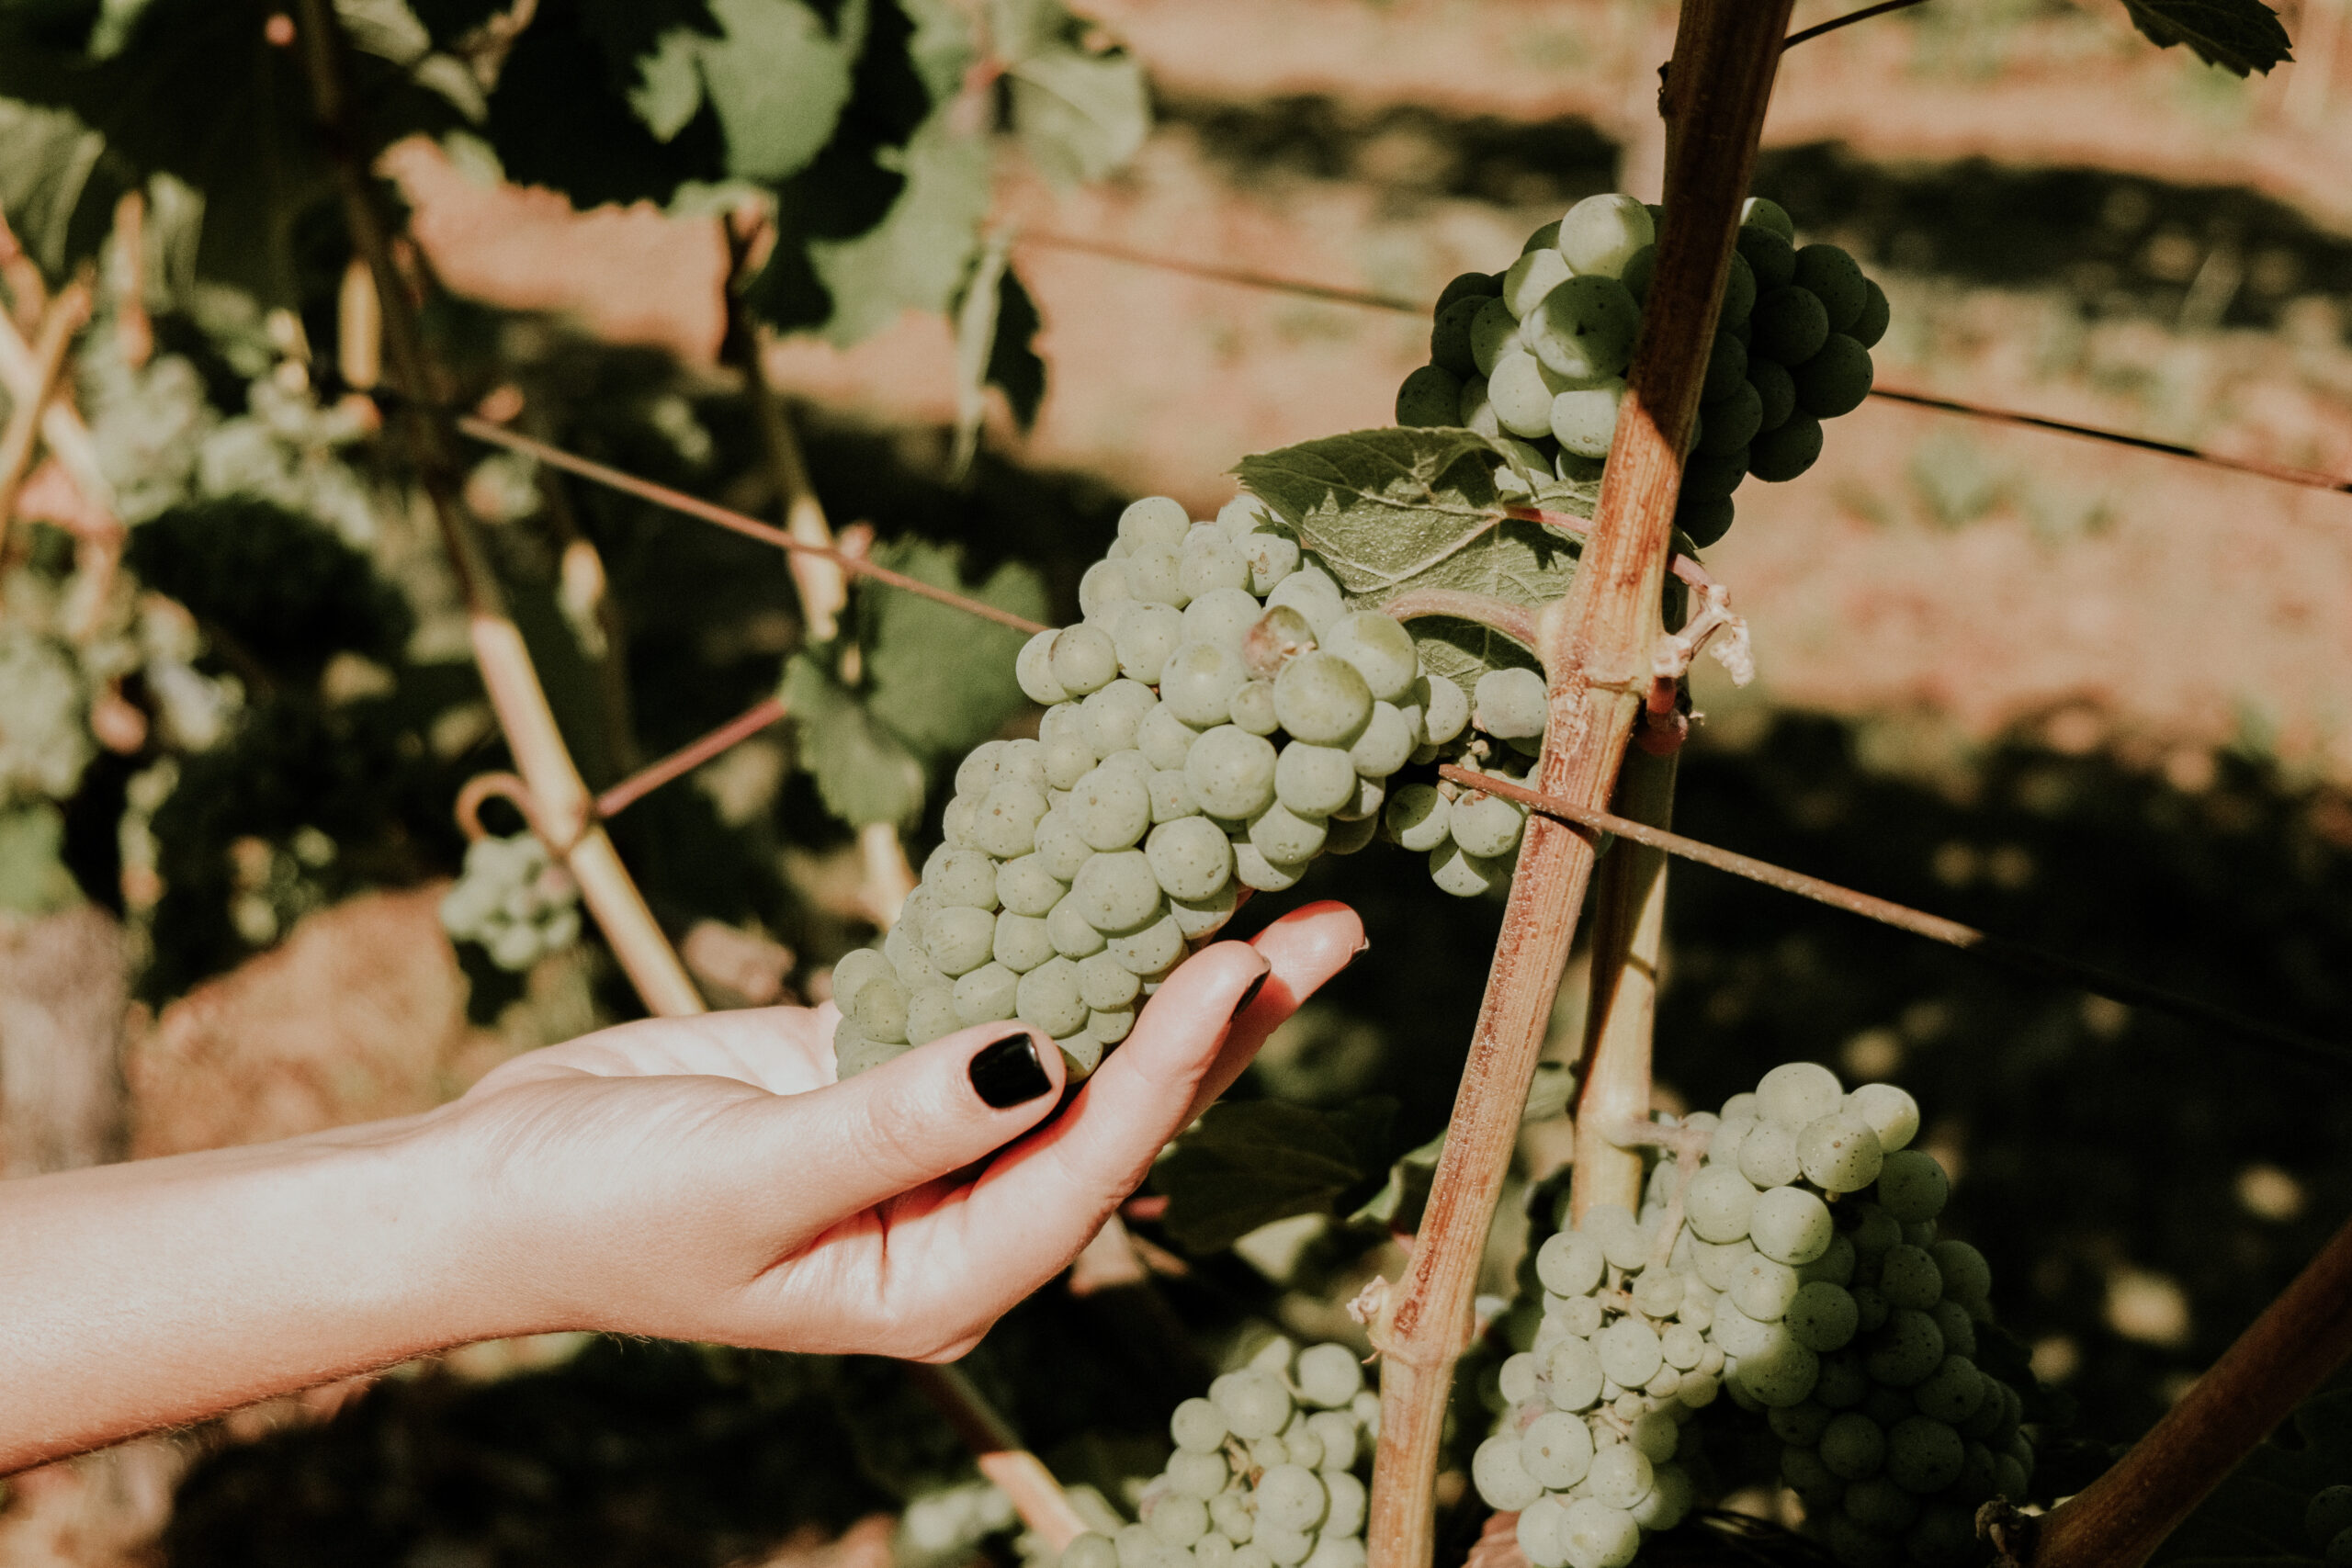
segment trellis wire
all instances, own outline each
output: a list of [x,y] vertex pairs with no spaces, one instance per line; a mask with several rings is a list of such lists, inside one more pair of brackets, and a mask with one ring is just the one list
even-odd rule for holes
[[[2211,453],[2199,447],[1995,406],[1894,388],[1874,387],[1869,396],[1943,412],[2110,444],[2195,462],[2289,484],[2338,493],[2352,493],[2352,480],[2321,471]],[[1023,231],[1018,243],[1084,254],[1217,282],[1350,306],[1420,316],[1429,314],[1426,303],[1380,292],[1337,288],[1252,271],[1177,259],[1097,241],[1034,230]],[[1813,35],[1801,32],[1792,42]],[[1905,6],[1920,0],[1900,0]]]

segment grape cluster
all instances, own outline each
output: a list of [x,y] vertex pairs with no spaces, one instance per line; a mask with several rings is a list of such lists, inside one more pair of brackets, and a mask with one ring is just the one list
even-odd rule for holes
[[1977,1506],[1997,1494],[2021,1502],[2035,1455],[2018,1427],[2023,1404],[2018,1392],[1975,1365],[1977,1325],[1989,1322],[1990,1268],[1972,1246],[1935,1236],[1949,1181],[1932,1155],[1907,1146],[1918,1129],[1917,1105],[1899,1089],[1874,1083],[1845,1094],[1833,1073],[1814,1064],[1790,1064],[1767,1074],[1755,1092],[1727,1101],[1684,1202],[1693,1265],[1699,1280],[1719,1292],[1712,1335],[1734,1359],[1730,1392],[1744,1405],[1765,1408],[1781,1448],[1781,1476],[1805,1504],[1809,1524],[1841,1562],[1862,1568],[1912,1562],[1932,1568],[1963,1568],[1984,1558],[1973,1527]]
[[581,933],[577,886],[535,835],[526,832],[511,838],[483,837],[468,845],[460,877],[441,900],[438,912],[444,928],[453,940],[477,942],[499,968],[517,972],[527,970],[542,957],[570,946]]
[[[1611,442],[1655,260],[1655,233],[1664,210],[1613,193],[1588,198],[1531,236],[1521,256],[1505,273],[1460,275],[1439,296],[1429,364],[1408,376],[1396,397],[1400,425],[1465,426],[1499,440],[1534,472],[1577,482],[1597,479]],[[1792,221],[1774,202],[1752,197],[1745,208],[1706,376],[1692,449],[1686,458],[1677,526],[1699,547],[1715,543],[1732,524],[1732,493],[1747,476],[1784,482],[1810,468],[1822,448],[1822,420],[1852,412],[1870,392],[1873,370],[1869,350],[1887,329],[1887,298],[1845,250],[1825,243],[1796,247]]]
[[1275,1340],[1246,1368],[1218,1377],[1204,1398],[1188,1399],[1173,1412],[1170,1430],[1177,1449],[1164,1472],[1143,1489],[1140,1521],[1113,1535],[1081,1534],[1063,1551],[1062,1568],[1363,1568],[1369,1495],[1358,1465],[1368,1457],[1377,1431],[1378,1405],[1354,1352],[1340,1344],[1317,1344],[1292,1355],[1288,1341]]
[[1166,497],[1128,506],[1109,552],[1080,581],[1081,623],[1036,634],[1015,665],[1022,690],[1046,708],[1036,738],[987,743],[960,764],[939,846],[880,949],[854,952],[834,968],[837,1069],[845,1077],[962,1027],[1016,1018],[1047,1032],[1080,1077],[1129,1032],[1140,998],[1230,918],[1239,889],[1286,890],[1317,855],[1360,850],[1377,830],[1390,777],[1412,760],[1430,761],[1469,724],[1470,701],[1452,681],[1424,673],[1412,637],[1389,615],[1349,610],[1337,581],[1251,499],[1238,500],[1204,524]]
[[2324,1487],[2313,1495],[2305,1508],[2303,1525],[2306,1537],[2313,1550],[2321,1553],[2328,1568],[2352,1568],[2352,1485],[2335,1484]]

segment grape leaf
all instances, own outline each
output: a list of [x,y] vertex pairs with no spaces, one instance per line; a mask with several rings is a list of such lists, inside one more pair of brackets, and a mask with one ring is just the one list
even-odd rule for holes
[[1170,1235],[1196,1254],[1220,1250],[1262,1224],[1298,1214],[1331,1212],[1339,1198],[1374,1167],[1362,1149],[1362,1130],[1347,1126],[1344,1120],[1275,1100],[1217,1103],[1169,1147],[1154,1168],[1153,1186],[1170,1200],[1164,1218]]
[[2138,30],[2160,47],[2186,44],[2202,60],[2244,78],[2252,71],[2267,73],[2278,64],[2291,61],[2290,39],[2277,13],[2259,0],[2120,0]]
[[2309,1500],[2319,1489],[2352,1478],[2352,1391],[2336,1390],[2310,1399],[2219,1484],[2149,1559],[2152,1568],[2222,1568],[2225,1564],[2259,1562],[2272,1568],[2315,1562],[2319,1555],[2303,1535],[2302,1516]]
[[828,811],[855,827],[876,822],[904,823],[917,816],[924,797],[924,771],[915,756],[824,669],[804,653],[788,660],[780,693],[797,728],[799,762],[809,773]]
[[[1573,575],[1577,547],[1564,535],[1541,524],[1508,518],[1497,477],[1512,459],[1487,437],[1460,429],[1389,428],[1329,437],[1244,459],[1235,472],[1334,573],[1351,603],[1374,609],[1417,588],[1474,592],[1531,608],[1564,596]],[[1417,616],[1408,625],[1428,668],[1469,688],[1487,670],[1533,663],[1532,654],[1498,631],[1465,620]],[[1538,495],[1544,506],[1589,518],[1594,502],[1591,488],[1555,487]]]
[[[934,759],[959,756],[992,735],[1025,701],[1013,674],[1014,660],[1024,639],[1021,633],[916,594],[882,586],[861,594],[859,637],[865,652],[866,711],[909,749]],[[963,580],[956,550],[920,541],[904,541],[876,553],[880,564],[1036,620],[1047,610],[1042,580],[1026,565],[1005,563],[977,586]]]
[[1116,47],[1090,47],[1098,30],[1055,0],[995,0],[989,10],[991,33],[1006,79],[1012,127],[1031,158],[1049,178],[1068,183],[1101,178],[1126,163],[1141,146],[1151,125],[1148,87],[1139,64]]

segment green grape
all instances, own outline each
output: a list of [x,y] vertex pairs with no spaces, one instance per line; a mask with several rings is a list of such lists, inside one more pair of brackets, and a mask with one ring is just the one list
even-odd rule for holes
[[997,916],[988,956],[1017,973],[1024,975],[1054,957],[1058,951],[1049,920],[1012,914]]
[[1818,459],[1822,446],[1822,432],[1819,420],[1800,411],[1777,427],[1758,435],[1749,447],[1749,472],[1769,482],[1784,482],[1801,476]]
[[1792,367],[1815,356],[1830,336],[1826,312],[1819,299],[1809,291],[1793,284],[1769,289],[1758,299],[1752,319],[1751,354]]
[[1161,891],[1147,855],[1139,850],[1129,849],[1092,855],[1073,878],[1069,895],[1057,909],[1069,907],[1098,932],[1134,931],[1153,919],[1162,910]]
[[1759,1253],[1748,1256],[1735,1274],[1727,1296],[1745,1316],[1761,1325],[1781,1322],[1801,1288],[1793,1268]]
[[1880,1205],[1893,1219],[1906,1224],[1931,1219],[1943,1209],[1949,1191],[1949,1179],[1933,1156],[1918,1150],[1901,1149],[1886,1156],[1874,1191]]
[[1556,247],[1575,274],[1621,277],[1634,254],[1653,244],[1657,237],[1650,215],[1642,203],[1627,196],[1611,194],[1590,197],[1576,204],[1560,221]]
[[1406,701],[1419,674],[1419,655],[1408,632],[1393,617],[1374,610],[1344,615],[1320,639],[1323,649],[1354,665],[1376,701],[1396,704]]
[[1852,412],[1866,399],[1872,384],[1874,370],[1869,351],[1851,337],[1833,333],[1814,356],[1791,369],[1798,406],[1817,418],[1837,417]]
[[1432,785],[1419,783],[1407,785],[1390,798],[1384,818],[1384,834],[1405,849],[1423,853],[1447,843],[1450,838],[1450,802]]
[[1543,676],[1532,670],[1516,666],[1485,672],[1477,681],[1475,702],[1478,728],[1500,739],[1530,739],[1543,735],[1548,715],[1548,698]]
[[1117,651],[1112,638],[1098,626],[1083,624],[1056,632],[1049,652],[1049,670],[1055,681],[1073,698],[1094,693],[1116,678],[1118,670]]
[[1627,384],[1621,378],[1610,376],[1596,386],[1560,391],[1549,399],[1545,427],[1565,452],[1579,457],[1598,459],[1607,457],[1615,432]]
[[[1244,637],[1263,613],[1260,600],[1246,588],[1217,588],[1194,597],[1182,612],[1186,641],[1206,643],[1239,650]],[[1254,579],[1257,568],[1250,563],[1248,548],[1257,538],[1272,536],[1257,535],[1236,544]]]
[[1968,1244],[1958,1240],[1939,1240],[1928,1249],[1940,1276],[1943,1295],[1965,1305],[1980,1304],[1988,1299],[1992,1284],[1990,1267],[1978,1250]]
[[1622,282],[1603,276],[1571,277],[1548,292],[1532,317],[1527,344],[1543,365],[1555,374],[1585,381],[1622,375],[1629,363],[1640,319],[1640,308]]
[[1693,448],[1695,455],[1720,456],[1744,450],[1762,429],[1763,405],[1760,393],[1744,377],[1739,379],[1733,394],[1721,401],[1707,405],[1702,411],[1704,426]]
[[1470,855],[1482,859],[1491,859],[1507,854],[1518,844],[1526,817],[1524,808],[1496,795],[1474,795],[1453,803],[1449,824],[1453,841]]
[[1655,1467],[1649,1458],[1629,1443],[1617,1443],[1597,1451],[1584,1480],[1591,1499],[1612,1509],[1630,1508],[1650,1491],[1654,1483]]
[[1823,302],[1833,333],[1845,333],[1861,314],[1867,301],[1866,280],[1859,265],[1848,252],[1833,244],[1814,243],[1795,251],[1793,281],[1815,294]]
[[1001,964],[990,962],[965,974],[955,981],[952,993],[960,1023],[967,1026],[1013,1018],[1017,1006],[1018,975]]
[[1477,272],[1465,272],[1450,280],[1441,292],[1435,309],[1440,312],[1460,299],[1491,298],[1499,293],[1500,275]]
[[1859,1327],[1859,1311],[1851,1294],[1840,1285],[1825,1280],[1815,1280],[1801,1284],[1782,1318],[1798,1342],[1815,1351],[1825,1353],[1839,1349],[1851,1341]]
[[1662,1364],[1662,1350],[1657,1334],[1640,1315],[1628,1315],[1604,1327],[1592,1341],[1605,1375],[1626,1387],[1638,1387],[1655,1376]]
[[1740,214],[1742,225],[1753,225],[1769,230],[1793,243],[1795,231],[1792,220],[1783,208],[1768,198],[1751,197],[1744,202]]
[[1520,1468],[1544,1488],[1563,1492],[1584,1480],[1592,1463],[1595,1452],[1589,1427],[1582,1416],[1555,1411],[1538,1417],[1521,1436],[1516,1449]]
[[[1797,1266],[1812,1262],[1826,1252],[1835,1235],[1834,1223],[1826,1203],[1817,1196],[1797,1186],[1780,1186],[1761,1193],[1751,1214],[1749,1233],[1759,1253],[1787,1265]],[[1776,1127],[1770,1130],[1785,1137],[1785,1129]]]
[[[1348,750],[1351,770],[1362,783],[1376,784],[1407,764],[1418,744],[1414,729],[1401,710],[1387,701],[1375,701],[1369,721]],[[1350,798],[1354,800],[1357,792],[1351,789]]]
[[1805,1179],[1829,1193],[1857,1192],[1875,1181],[1884,1159],[1876,1132],[1865,1120],[1842,1107],[1807,1123],[1798,1137],[1799,1156]]
[[1283,581],[1266,598],[1269,611],[1286,604],[1303,615],[1317,637],[1347,613],[1342,593],[1335,580],[1319,567],[1303,560],[1299,568]]
[[[1476,362],[1472,351],[1472,323],[1491,295],[1465,296],[1442,303],[1435,313],[1430,342],[1430,367],[1448,371],[1458,381],[1476,373]],[[1452,423],[1451,417],[1442,423]]]
[[1499,297],[1486,300],[1472,321],[1469,336],[1474,367],[1480,378],[1490,376],[1494,367],[1505,352],[1520,343],[1520,323],[1518,314]]
[[1893,1307],[1928,1310],[1942,1297],[1942,1281],[1939,1270],[1927,1250],[1904,1243],[1889,1249],[1881,1259],[1876,1287]]
[[1401,385],[1395,404],[1395,421],[1401,427],[1449,426],[1453,425],[1464,386],[1459,373],[1433,363],[1411,372]]
[[1294,1409],[1291,1396],[1279,1380],[1255,1368],[1223,1374],[1212,1382],[1208,1396],[1226,1419],[1234,1436],[1249,1441],[1275,1436],[1289,1420]]
[[[1943,1360],[1945,1348],[1940,1331],[1928,1314],[1917,1309],[1888,1310],[1884,1325],[1872,1334],[1864,1354],[1864,1365],[1876,1382],[1891,1388],[1910,1388],[1926,1380]],[[1856,1292],[1858,1303],[1863,1300],[1862,1292]]]
[[1216,817],[1246,820],[1273,800],[1278,755],[1273,746],[1261,737],[1232,724],[1209,728],[1193,746],[1184,766],[1186,784],[1204,812]]
[[1337,655],[1317,650],[1293,657],[1275,680],[1273,693],[1277,719],[1292,736],[1311,743],[1344,746],[1354,740],[1370,717],[1373,697],[1364,678],[1353,666]]
[[1443,747],[1457,739],[1469,723],[1471,709],[1470,700],[1457,682],[1446,676],[1432,674],[1426,677],[1428,695],[1423,706],[1422,728],[1428,743]]
[[1235,877],[1241,885],[1259,892],[1281,892],[1295,886],[1305,873],[1306,862],[1275,861],[1245,839],[1234,844]]
[[1251,592],[1261,596],[1270,592],[1296,570],[1300,557],[1299,548],[1295,540],[1278,533],[1265,531],[1250,534],[1238,541],[1245,559],[1250,563],[1251,575],[1249,586]]
[[1118,537],[1133,546],[1156,545],[1173,546],[1180,544],[1193,524],[1183,504],[1163,495],[1136,500],[1125,508],[1117,523]]
[[1552,1348],[1545,1359],[1544,1373],[1551,1404],[1559,1410],[1574,1413],[1589,1409],[1600,1400],[1606,1376],[1600,1358],[1592,1345],[1583,1338],[1567,1338]]
[[1760,1190],[1779,1188],[1796,1179],[1802,1171],[1794,1138],[1787,1129],[1776,1123],[1760,1122],[1750,1126],[1740,1140],[1736,1158],[1740,1173]]
[[1736,242],[1737,254],[1748,263],[1761,295],[1770,295],[1773,290],[1791,285],[1795,274],[1795,252],[1790,238],[1770,227],[1745,223],[1738,230]]
[[1778,430],[1786,423],[1797,408],[1797,394],[1792,374],[1787,367],[1769,359],[1755,357],[1748,362],[1747,378],[1757,389],[1762,406],[1758,434]]
[[1874,1128],[1883,1152],[1890,1155],[1907,1146],[1917,1134],[1920,1118],[1917,1101],[1905,1091],[1893,1085],[1873,1083],[1858,1087],[1847,1099],[1845,1106]]
[[1552,245],[1541,245],[1523,252],[1505,273],[1501,299],[1515,316],[1524,320],[1554,289],[1570,279],[1571,268],[1566,259]]
[[1281,750],[1276,763],[1275,790],[1278,804],[1294,814],[1321,818],[1353,800],[1358,779],[1349,750],[1295,740]]
[[1863,308],[1853,322],[1846,329],[1847,333],[1867,348],[1874,347],[1883,338],[1891,321],[1891,312],[1888,299],[1881,287],[1875,280],[1865,279],[1866,297]]

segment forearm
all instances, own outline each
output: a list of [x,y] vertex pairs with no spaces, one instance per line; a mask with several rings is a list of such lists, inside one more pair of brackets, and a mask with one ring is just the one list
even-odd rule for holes
[[0,1182],[0,1472],[385,1364],[452,1343],[513,1330],[499,1321],[497,1275],[507,1264],[436,1169],[426,1118],[413,1118],[253,1146]]

